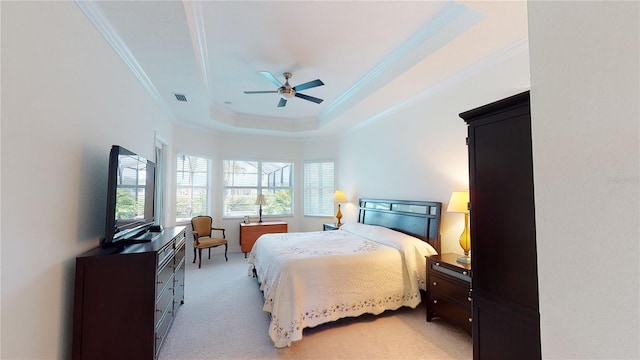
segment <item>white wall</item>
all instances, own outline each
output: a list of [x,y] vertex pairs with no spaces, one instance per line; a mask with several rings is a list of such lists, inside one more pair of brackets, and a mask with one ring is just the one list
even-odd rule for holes
[[[346,205],[343,211],[346,221],[355,221],[357,217],[357,198],[362,197],[438,201],[443,203],[441,231],[442,237],[442,252],[463,253],[457,241],[464,226],[463,215],[445,213],[452,191],[468,190],[468,151],[465,141],[467,134],[467,125],[457,114],[493,101],[528,90],[529,81],[528,54],[526,44],[503,57],[494,59],[467,71],[468,76],[461,77],[460,81],[443,86],[441,91],[417,100],[409,106],[367,124],[342,136],[340,140],[339,186],[355,198],[355,202]],[[497,93],[488,92],[482,85],[492,83],[492,89],[503,89]]]
[[528,6],[532,81],[531,88],[534,173],[542,345],[543,359],[640,359],[639,269],[640,137],[639,85],[640,2],[594,2],[530,2]]
[[108,154],[112,144],[119,144],[150,158],[154,158],[154,145],[156,130],[163,139],[172,139],[172,126],[136,79],[93,27],[74,2],[5,2],[1,3],[2,58],[1,161],[2,166],[1,291],[1,358],[6,359],[45,359],[70,357],[75,256],[96,245],[104,232]]

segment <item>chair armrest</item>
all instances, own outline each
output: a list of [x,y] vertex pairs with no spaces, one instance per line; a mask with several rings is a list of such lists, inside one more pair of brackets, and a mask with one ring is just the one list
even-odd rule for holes
[[223,234],[222,238],[225,239],[226,239],[225,234],[225,229],[223,228],[213,228],[213,227],[210,229],[215,230],[222,231],[222,236]]
[[198,244],[199,244],[198,237],[199,239],[199,235],[197,231],[192,231],[193,238],[195,243]]

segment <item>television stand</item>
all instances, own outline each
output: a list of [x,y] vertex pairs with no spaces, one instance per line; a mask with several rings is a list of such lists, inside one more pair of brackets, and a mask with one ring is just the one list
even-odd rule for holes
[[157,233],[154,241],[127,248],[106,248],[98,247],[76,257],[73,324],[72,360],[89,359],[157,359],[163,343],[179,308],[184,302],[185,256],[186,250],[185,227],[166,227],[162,233]]

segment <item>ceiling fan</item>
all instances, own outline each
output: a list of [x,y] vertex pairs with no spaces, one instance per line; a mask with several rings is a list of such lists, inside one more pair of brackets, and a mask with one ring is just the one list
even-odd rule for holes
[[323,100],[318,98],[303,94],[298,92],[299,91],[324,85],[322,81],[318,79],[298,85],[293,87],[289,84],[288,80],[292,77],[292,73],[288,72],[283,73],[286,82],[283,84],[274,76],[269,71],[261,71],[260,73],[278,87],[278,90],[268,91],[244,91],[245,94],[279,93],[281,98],[277,106],[280,107],[284,107],[289,99],[296,97],[300,98],[320,104]]

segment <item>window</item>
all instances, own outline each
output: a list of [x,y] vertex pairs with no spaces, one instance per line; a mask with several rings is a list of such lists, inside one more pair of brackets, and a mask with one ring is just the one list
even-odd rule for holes
[[264,216],[272,215],[279,216],[293,215],[293,164],[284,162],[269,162],[227,160],[223,162],[224,173],[223,210],[223,217],[258,216],[258,207],[255,203],[258,194],[264,194],[266,202],[262,207]]
[[176,196],[176,222],[183,222],[188,221],[193,217],[207,214],[208,195],[209,159],[201,157],[178,154],[177,165]]
[[323,162],[306,162],[304,165],[304,216],[333,216],[334,210],[334,205],[332,200],[335,189],[334,184],[334,162],[327,161]]

